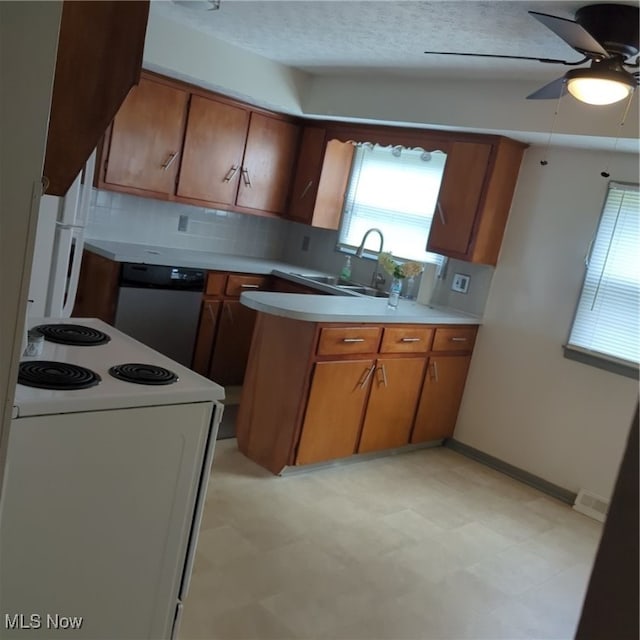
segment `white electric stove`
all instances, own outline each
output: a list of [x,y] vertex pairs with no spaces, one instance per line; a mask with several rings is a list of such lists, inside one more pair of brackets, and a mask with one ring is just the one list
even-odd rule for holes
[[[224,395],[224,389],[96,319],[75,319],[30,321],[30,327],[41,326],[45,336],[41,355],[22,357],[9,439],[4,491],[0,505],[0,603],[6,637],[61,637],[88,638],[175,638],[189,582]],[[80,344],[60,344],[70,339]]]

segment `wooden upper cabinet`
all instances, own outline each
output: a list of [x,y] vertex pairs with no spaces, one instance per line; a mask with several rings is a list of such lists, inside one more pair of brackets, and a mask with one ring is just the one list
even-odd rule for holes
[[114,120],[108,140],[108,156],[102,170],[104,184],[133,188],[160,194],[172,194],[175,188],[175,182],[180,160],[188,94],[184,90],[144,77],[138,86],[133,88]]
[[352,144],[333,140],[326,141],[326,130],[320,127],[308,126],[303,131],[295,176],[292,188],[288,212],[289,218],[316,227],[337,230],[339,226],[355,148]]
[[253,112],[251,116],[236,203],[238,207],[252,209],[281,215],[285,213],[294,164],[299,143],[300,127],[294,123]]
[[525,145],[505,138],[501,138],[493,142],[453,142],[449,149],[438,201],[438,206],[433,219],[427,246],[428,251],[471,262],[496,265]]
[[242,161],[250,114],[248,110],[194,94],[191,99],[180,176],[177,189],[177,196],[226,205],[234,205],[241,175]]
[[103,1],[99,2],[91,1],[64,2],[62,13],[44,167],[44,175],[48,179],[47,194],[63,196],[81,170],[118,110],[130,89],[139,80],[149,8],[149,1]]

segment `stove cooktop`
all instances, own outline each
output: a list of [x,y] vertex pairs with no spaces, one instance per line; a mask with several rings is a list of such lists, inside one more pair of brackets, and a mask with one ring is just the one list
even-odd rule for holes
[[43,389],[66,390],[79,390],[88,388],[99,384],[101,377],[93,371],[84,367],[73,364],[42,360],[32,360],[19,363],[18,383],[26,386]]
[[61,344],[80,346],[94,346],[106,344],[111,340],[110,336],[106,333],[98,329],[82,325],[74,324],[61,323],[59,324],[46,324],[38,325],[34,327],[44,336],[45,340]]
[[178,377],[174,372],[160,366],[140,363],[126,363],[111,367],[108,373],[113,377],[126,382],[147,385],[163,385],[172,384],[178,381]]
[[[49,369],[59,366],[74,365],[93,372],[98,378],[98,383],[82,388],[48,388],[29,386],[21,379],[16,386],[14,415],[18,417],[133,407],[155,406],[195,402],[205,402],[224,399],[224,389],[218,385],[128,336],[111,326],[97,319],[73,318],[73,324],[66,319],[57,320],[50,318],[30,321],[28,328],[45,325],[62,325],[62,335],[68,331],[63,326],[72,324],[88,330],[91,335],[103,333],[110,338],[106,343],[91,345],[71,345],[45,340],[41,354],[34,357],[21,357],[22,363],[46,362]],[[108,370],[122,364],[141,364],[146,372],[141,376],[153,380],[154,384],[140,383],[132,384],[119,376],[115,378]],[[169,374],[152,373],[156,366]]]

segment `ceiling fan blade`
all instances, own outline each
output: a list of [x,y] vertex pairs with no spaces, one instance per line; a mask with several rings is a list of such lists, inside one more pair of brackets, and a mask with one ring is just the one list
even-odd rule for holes
[[585,62],[589,58],[584,58],[580,61],[572,62],[563,60],[547,58],[520,56],[489,54],[451,52],[425,51],[424,54],[443,55],[449,55],[473,57],[496,58],[504,59],[529,60],[552,64],[561,64],[569,66],[579,65]]
[[565,76],[563,76],[545,85],[536,91],[526,97],[526,99],[556,99],[564,96],[567,92]]
[[578,52],[593,58],[609,58],[609,54],[595,38],[585,29],[575,21],[559,17],[533,11],[527,12],[552,31]]

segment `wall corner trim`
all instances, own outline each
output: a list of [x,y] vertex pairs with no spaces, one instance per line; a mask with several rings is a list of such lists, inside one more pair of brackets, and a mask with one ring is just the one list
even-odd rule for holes
[[470,446],[451,438],[446,440],[445,446],[461,454],[507,475],[557,499],[572,506],[574,504],[577,494],[552,483],[526,471],[512,465]]

